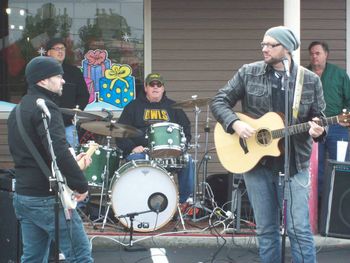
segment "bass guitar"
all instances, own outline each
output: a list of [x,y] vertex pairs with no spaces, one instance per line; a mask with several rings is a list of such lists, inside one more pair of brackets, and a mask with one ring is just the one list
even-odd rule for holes
[[[77,204],[77,202],[75,198],[75,192],[69,188],[65,176],[61,175],[61,180],[57,179],[59,191],[59,194],[62,205],[65,210],[74,209],[76,208]],[[86,154],[83,158],[78,161],[78,165],[82,170],[84,167],[84,158],[88,158],[92,156],[92,155],[99,147],[100,146],[96,143],[89,143],[89,148],[86,152]],[[54,169],[52,164],[52,173],[55,174]]]
[[[281,138],[285,136],[285,130],[283,114],[272,112],[270,112],[257,119],[252,118],[242,113],[236,113],[239,119],[247,123],[257,131],[251,138],[244,139],[238,136],[237,133],[230,134],[225,132],[220,123],[217,123],[214,130],[214,141],[219,159],[224,168],[233,173],[243,173],[248,171],[255,167],[262,157],[267,156],[279,156],[281,153],[278,144]],[[349,122],[348,113],[343,113],[336,116],[325,118],[319,121],[319,125],[324,126],[341,122]],[[300,133],[307,132],[311,126],[307,123],[292,125],[287,128],[289,135],[294,135]]]

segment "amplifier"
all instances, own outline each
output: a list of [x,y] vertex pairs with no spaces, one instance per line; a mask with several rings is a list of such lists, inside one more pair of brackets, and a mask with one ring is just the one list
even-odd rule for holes
[[328,163],[328,170],[325,174],[325,178],[322,199],[321,220],[320,233],[326,236],[342,238],[350,238],[350,211],[349,207],[350,201],[350,162],[340,162],[329,160]]

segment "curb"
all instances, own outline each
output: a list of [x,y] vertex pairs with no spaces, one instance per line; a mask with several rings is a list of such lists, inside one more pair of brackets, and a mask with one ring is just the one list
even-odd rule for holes
[[[236,247],[253,248],[257,248],[257,240],[255,235],[247,236],[234,236],[225,234],[221,236],[200,236],[168,235],[161,234],[155,235],[134,236],[132,244],[150,248],[151,247],[177,247],[179,248],[187,246],[196,247],[215,247],[223,245],[234,248]],[[93,247],[113,247],[122,245],[127,247],[129,244],[129,233],[125,233],[125,235],[89,235],[90,241]],[[350,246],[350,240],[330,237],[324,237],[316,234],[314,237],[316,247],[318,248],[342,246]],[[286,247],[290,246],[289,240],[287,237]]]

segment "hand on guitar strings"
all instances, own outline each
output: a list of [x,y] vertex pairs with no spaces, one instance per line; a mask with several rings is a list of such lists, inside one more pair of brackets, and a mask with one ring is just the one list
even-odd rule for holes
[[82,201],[87,197],[88,193],[88,191],[85,191],[87,192],[81,194],[76,192],[74,194],[75,199],[77,202],[81,202]]
[[236,120],[232,125],[233,130],[236,132],[239,137],[246,139],[252,136],[257,131],[248,124],[247,123],[240,120]]

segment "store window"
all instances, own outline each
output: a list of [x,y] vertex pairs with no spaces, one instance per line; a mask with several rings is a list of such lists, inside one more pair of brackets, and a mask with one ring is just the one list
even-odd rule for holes
[[89,104],[86,109],[105,108],[115,110],[120,110],[136,96],[142,89],[141,85],[144,75],[144,33],[143,0],[69,0],[43,1],[29,0],[25,1],[13,0],[1,0],[1,30],[0,57],[1,63],[0,70],[0,100],[17,103],[27,90],[24,75],[25,66],[29,60],[36,56],[45,55],[47,51],[45,47],[48,40],[55,37],[63,38],[66,45],[66,61],[80,68],[82,72],[90,94]]

